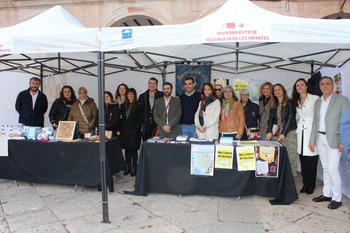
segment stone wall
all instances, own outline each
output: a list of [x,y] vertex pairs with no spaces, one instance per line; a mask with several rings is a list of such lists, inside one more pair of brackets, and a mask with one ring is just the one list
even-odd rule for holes
[[[108,0],[32,0],[28,1],[20,0],[2,0],[0,3],[0,27],[10,26],[25,20],[55,5],[60,5],[63,7],[87,27],[101,27],[110,26],[114,23],[121,20],[126,17],[137,15],[142,16],[147,16],[155,19],[164,24],[178,24],[191,22],[209,14],[213,12],[221,6],[226,0],[218,0],[214,1],[210,0],[120,0],[116,1]],[[291,1],[284,0],[280,1],[251,1],[262,8],[284,15],[308,18],[321,18],[331,14],[340,12],[341,6],[345,0],[295,0]],[[350,12],[350,1],[343,6],[343,12]]]

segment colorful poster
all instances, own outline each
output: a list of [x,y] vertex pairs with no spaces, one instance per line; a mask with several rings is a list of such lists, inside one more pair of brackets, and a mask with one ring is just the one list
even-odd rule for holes
[[192,144],[191,147],[191,169],[190,174],[193,175],[213,176],[214,174],[214,149],[215,145],[206,145]]
[[233,165],[233,151],[234,147],[232,146],[226,146],[218,145],[216,146],[215,161],[215,168],[232,169]]
[[268,80],[265,79],[251,79],[250,86],[250,97],[251,101],[258,103],[260,95],[259,97],[259,94],[260,86]]
[[255,147],[253,146],[242,146],[244,147],[238,146],[236,149],[237,165],[238,171],[246,171],[255,170]]
[[256,146],[256,158],[255,156],[256,162],[256,171],[255,173],[256,177],[269,177],[276,178],[278,177],[279,159],[279,147],[269,146]]

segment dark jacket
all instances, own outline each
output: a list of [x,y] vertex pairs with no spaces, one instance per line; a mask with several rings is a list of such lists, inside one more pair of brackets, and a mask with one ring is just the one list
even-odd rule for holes
[[105,105],[105,130],[112,131],[112,137],[116,137],[117,135],[117,131],[120,130],[120,112],[119,105],[116,103],[111,103],[113,104],[109,104]]
[[[279,133],[285,136],[287,136],[288,132],[297,128],[296,117],[296,107],[292,104],[292,100],[290,99],[289,99],[284,107],[283,105],[281,110],[282,114],[282,131]],[[271,109],[270,112],[269,122],[268,126],[267,133],[271,133],[272,132],[273,124],[277,124],[277,114],[278,102],[277,105],[275,109]]]
[[124,102],[121,106],[121,112],[122,116],[121,129],[120,133],[121,133],[120,139],[122,148],[125,149],[133,150],[137,150],[140,148],[141,142],[141,129],[143,118],[143,105],[139,103],[138,102],[136,107],[132,109],[128,117],[128,119],[126,115],[126,106]]
[[[143,116],[142,133],[144,137],[144,139],[147,139],[152,137],[152,135],[151,135],[155,127],[157,126],[153,118],[153,107],[152,110],[149,101],[149,90],[147,90],[139,96],[138,101],[139,102],[143,105]],[[154,101],[164,96],[164,93],[160,91],[156,90],[158,91],[155,94],[155,96]]]
[[259,109],[259,105],[258,105],[250,100],[249,98],[247,104],[243,107],[244,109],[245,117],[245,121],[247,128],[257,128],[260,117]]
[[[53,103],[49,113],[49,117],[51,124],[52,124],[56,123],[58,126],[59,121],[67,121],[69,112],[71,107],[73,103],[73,101],[70,101],[66,102],[63,98],[59,97],[61,98],[57,98]],[[66,105],[70,105],[69,107]]]
[[44,125],[44,115],[47,110],[48,106],[48,103],[46,95],[40,91],[38,91],[38,95],[35,104],[34,108],[33,110],[32,97],[30,93],[30,89],[28,88],[28,89],[23,91],[19,93],[17,97],[15,106],[16,110],[19,114],[19,123],[21,123],[27,126],[36,126],[43,127]]

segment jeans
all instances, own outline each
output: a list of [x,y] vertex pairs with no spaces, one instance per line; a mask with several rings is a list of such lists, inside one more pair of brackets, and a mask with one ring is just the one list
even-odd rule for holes
[[190,125],[182,124],[181,127],[182,131],[182,135],[185,135],[189,137],[187,138],[195,137],[193,138],[197,138],[196,129],[195,125],[193,124],[194,125]]

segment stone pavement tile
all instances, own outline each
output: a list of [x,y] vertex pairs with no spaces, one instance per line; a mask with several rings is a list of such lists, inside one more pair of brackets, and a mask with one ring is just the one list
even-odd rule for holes
[[[54,213],[60,221],[64,220],[73,219],[83,216],[98,213],[102,210],[96,207],[95,205],[91,203],[91,197],[81,192],[75,192],[73,191],[68,193],[62,193],[57,195],[47,196],[42,198],[46,204]],[[97,203],[102,199],[98,198],[96,193],[96,197],[94,201]]]
[[157,216],[161,216],[165,215],[169,213],[181,211],[188,211],[190,210],[190,206],[179,201],[182,198],[177,198],[170,195],[157,199],[153,199],[149,201],[142,202],[140,205],[144,208],[151,212],[153,214]]
[[[317,213],[316,213],[303,218],[295,222],[300,228],[305,230],[305,232],[350,232],[350,221],[344,221],[340,219],[339,219],[335,216],[332,217]],[[330,213],[330,211],[334,212],[335,211],[329,210]]]
[[217,205],[217,200],[220,199],[212,196],[208,196],[192,195],[190,196],[186,195],[184,196],[180,196],[182,197],[177,196],[178,201],[187,205],[191,207],[194,207],[198,209],[203,209],[207,210],[209,208],[215,209],[216,211]]
[[0,232],[3,233],[10,233],[7,222],[5,217],[0,217]]
[[36,190],[41,197],[45,196],[56,195],[63,193],[69,192],[73,191],[75,186],[73,185],[63,185],[51,184],[37,183],[33,183],[34,186]]
[[131,200],[136,203],[142,204],[144,202],[149,202],[149,201],[161,199],[165,197],[167,198],[172,197],[177,197],[177,195],[173,195],[158,193],[153,193],[149,194],[146,196],[141,196],[126,194],[122,193],[122,195],[124,195]]
[[134,232],[140,233],[144,232],[145,233],[181,233],[186,232],[181,228],[167,221],[160,217],[151,217],[143,221],[132,224],[126,225],[122,227],[126,232],[131,233],[136,233]]
[[177,226],[186,230],[185,232],[190,231],[190,230],[203,225],[207,225],[214,224],[218,222],[217,216],[217,212],[215,211],[207,211],[197,210],[192,207],[190,210],[177,208],[172,210],[173,211],[169,212],[161,217]]
[[15,232],[20,231],[25,232],[26,229],[38,227],[43,225],[52,224],[58,222],[58,220],[54,214],[48,209],[41,209],[39,210],[34,210],[29,212],[28,210],[27,210],[22,213],[20,213],[8,216],[6,218],[11,232]]
[[[109,195],[107,195],[108,200],[108,204],[109,208],[121,208],[132,205],[133,203],[133,201],[128,198],[127,197],[126,195],[122,195],[118,193],[113,193]],[[101,208],[102,210],[102,195],[99,191],[98,196],[95,197],[95,201],[92,202],[91,200],[90,200],[92,204],[97,208]]]
[[109,208],[109,218],[111,222],[116,224],[122,227],[126,225],[134,224],[138,222],[146,220],[153,216],[150,212],[139,205],[135,203],[129,206],[127,206],[120,208],[112,208],[114,207]]
[[[20,214],[34,211],[39,210],[47,209],[46,205],[40,197],[36,195],[37,196],[32,195],[31,198],[23,199],[17,201],[13,201],[4,203],[2,203],[2,207],[4,212],[6,216],[11,216]],[[17,194],[20,195],[22,194]]]
[[218,201],[218,205],[217,209],[218,213],[218,217],[219,221],[224,222],[229,222],[250,223],[254,223],[258,222],[258,218],[259,212],[257,208],[256,209],[253,199],[255,198],[252,196],[248,196],[250,197],[245,197],[239,200],[235,198],[229,198]]
[[87,215],[80,217],[63,221],[63,223],[68,232],[73,233],[102,233],[106,232],[125,233],[120,227],[117,223],[116,221],[112,221],[109,223],[102,223],[103,218],[101,212],[96,214]]
[[265,232],[261,223],[249,223],[229,222],[219,222],[214,224],[204,225],[197,227],[188,231],[185,232],[188,233],[238,233],[242,232],[251,233],[265,233]]
[[38,194],[34,187],[30,185],[31,186],[24,186],[16,187],[15,185],[10,187],[6,188],[2,185],[0,185],[0,199],[1,203],[3,203],[17,201],[21,200],[30,199],[35,196],[38,196]]
[[55,222],[57,223],[52,223],[44,225],[23,229],[16,231],[16,233],[69,233],[69,231],[59,222]]

